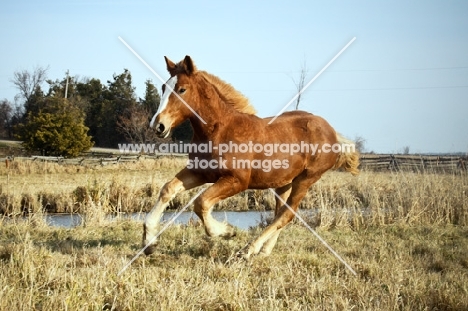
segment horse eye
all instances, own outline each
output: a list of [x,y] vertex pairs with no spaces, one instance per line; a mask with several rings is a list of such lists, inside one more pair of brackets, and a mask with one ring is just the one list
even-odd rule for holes
[[179,94],[181,94],[185,93],[186,89],[184,88],[180,88],[178,91]]

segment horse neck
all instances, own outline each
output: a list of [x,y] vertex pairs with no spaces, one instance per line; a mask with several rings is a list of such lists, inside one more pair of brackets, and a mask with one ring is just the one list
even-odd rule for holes
[[240,113],[230,105],[226,104],[217,92],[215,88],[203,79],[205,82],[199,85],[199,108],[197,112],[202,119],[207,123],[205,125],[196,115],[192,115],[190,121],[194,130],[194,137],[201,141],[210,139],[216,130],[220,128],[226,119],[226,116],[233,116]]

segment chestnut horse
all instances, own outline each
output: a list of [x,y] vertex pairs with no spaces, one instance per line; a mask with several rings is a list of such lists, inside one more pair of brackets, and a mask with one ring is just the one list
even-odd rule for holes
[[[354,174],[358,174],[359,154],[355,151],[338,147],[342,144],[353,144],[341,136],[322,118],[303,111],[285,112],[270,124],[271,118],[259,118],[247,99],[230,85],[211,74],[198,70],[190,57],[186,56],[184,60],[176,64],[165,57],[167,68],[171,76],[163,87],[162,97],[159,108],[150,123],[159,137],[168,137],[173,129],[187,119],[190,120],[194,133],[192,144],[200,145],[209,143],[212,148],[190,152],[188,165],[171,180],[162,187],[156,204],[144,221],[143,243],[147,255],[154,251],[154,243],[152,239],[156,236],[160,219],[170,200],[179,192],[208,183],[213,183],[194,201],[194,211],[203,223],[207,235],[212,236],[233,237],[236,233],[235,228],[228,224],[219,222],[212,217],[211,212],[214,204],[247,189],[261,189],[274,188],[280,199],[276,199],[275,219],[256,240],[251,243],[242,255],[246,259],[259,253],[270,254],[283,227],[294,218],[294,214],[288,207],[296,211],[300,202],[311,186],[329,169],[341,168]],[[315,152],[307,146],[317,146]]]

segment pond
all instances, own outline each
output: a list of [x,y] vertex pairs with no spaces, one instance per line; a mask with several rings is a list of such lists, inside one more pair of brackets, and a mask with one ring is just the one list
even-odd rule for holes
[[[212,214],[214,218],[220,221],[226,221],[239,228],[245,230],[258,225],[262,219],[269,218],[274,213],[271,211],[246,211],[242,212],[224,211],[214,211]],[[83,220],[83,216],[79,214],[48,214],[44,216],[47,224],[56,227],[63,227],[70,228],[81,225]],[[184,212],[178,216],[174,223],[179,224],[186,224],[190,221],[198,221],[199,219],[194,212]],[[118,216],[108,216],[112,219],[123,218],[129,218],[134,220],[143,222],[146,215],[146,213],[133,213],[131,214],[126,214]],[[177,212],[175,211],[168,211],[163,214],[162,222],[168,222]]]

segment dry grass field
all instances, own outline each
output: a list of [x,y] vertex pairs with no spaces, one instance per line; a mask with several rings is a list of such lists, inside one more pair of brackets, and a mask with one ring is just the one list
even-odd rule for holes
[[318,233],[333,246],[358,273],[357,277],[348,272],[304,227],[294,224],[285,230],[271,256],[254,258],[251,262],[225,262],[259,232],[257,228],[241,233],[234,240],[210,239],[205,237],[203,229],[197,226],[173,226],[162,235],[157,252],[149,257],[140,257],[119,276],[118,274],[137,252],[140,246],[141,225],[129,221],[102,225],[77,227],[73,229],[46,228],[33,220],[22,224],[3,223],[0,227],[0,309],[5,310],[468,310],[468,280],[468,231],[466,227],[449,225],[429,226],[389,225],[356,230],[337,228],[332,230],[318,229]]
[[[203,228],[198,224],[172,226],[161,235],[156,253],[149,257],[141,256],[119,276],[119,273],[141,248],[141,224],[130,220],[109,222],[104,216],[113,212],[144,211],[150,209],[161,186],[184,164],[184,160],[167,158],[105,167],[64,166],[49,163],[13,162],[0,168],[0,211],[6,215],[29,215],[24,219],[4,217],[0,224],[0,310],[468,310],[468,177],[464,174],[445,174],[402,172],[363,172],[357,177],[339,172],[329,172],[310,191],[300,207],[316,209],[317,213],[307,219],[316,230],[356,271],[358,276],[352,274],[298,221],[284,230],[271,256],[254,258],[249,262],[231,260],[237,251],[259,234],[260,227],[241,232],[232,240],[206,238]],[[249,191],[224,202],[216,208],[234,210],[267,209],[273,206],[273,196],[264,191]],[[44,210],[59,212],[81,212],[86,220],[81,226],[69,229],[47,227],[42,217]],[[176,208],[190,199],[191,191],[177,197],[172,207]]]

